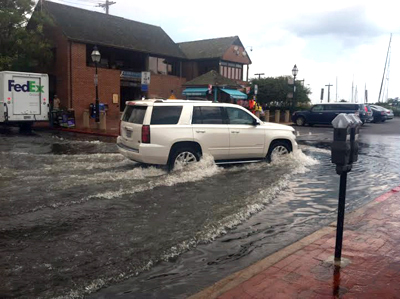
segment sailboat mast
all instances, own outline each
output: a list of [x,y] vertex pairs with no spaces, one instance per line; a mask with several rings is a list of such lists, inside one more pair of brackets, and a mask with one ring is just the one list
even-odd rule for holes
[[389,54],[390,46],[391,44],[392,34],[390,34],[390,38],[387,54],[385,64],[383,75],[382,79],[381,84],[378,100],[379,103],[380,101],[382,91],[382,88],[385,76],[386,70]]

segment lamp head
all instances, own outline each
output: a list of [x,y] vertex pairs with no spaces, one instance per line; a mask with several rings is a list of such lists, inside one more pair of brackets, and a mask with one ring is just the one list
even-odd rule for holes
[[296,77],[298,73],[298,69],[296,65],[297,64],[295,64],[292,70],[292,73],[294,77]]
[[101,55],[97,48],[97,46],[94,46],[93,50],[91,54],[92,61],[96,63],[99,63],[101,58]]

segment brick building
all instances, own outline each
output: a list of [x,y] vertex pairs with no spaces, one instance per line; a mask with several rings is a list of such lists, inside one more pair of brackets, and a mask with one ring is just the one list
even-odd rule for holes
[[[54,62],[48,70],[39,70],[50,74],[50,96],[58,95],[63,108],[74,110],[78,129],[83,126],[83,113],[95,99],[94,73],[95,67],[91,59],[91,51],[96,45],[101,55],[101,60],[98,66],[99,101],[107,106],[107,123],[117,123],[124,108],[126,101],[139,99],[143,96],[152,97],[169,98],[172,89],[176,97],[181,98],[186,82],[213,69],[226,77],[236,80],[239,84],[243,84],[244,66],[252,64],[238,37],[233,37],[190,42],[177,44],[159,27],[118,17],[51,2],[46,0],[41,8],[46,11],[54,21],[54,25],[45,29],[45,33],[54,45]],[[143,71],[151,71],[151,81],[146,92],[141,90],[141,75]],[[96,125],[92,121],[90,126]]]

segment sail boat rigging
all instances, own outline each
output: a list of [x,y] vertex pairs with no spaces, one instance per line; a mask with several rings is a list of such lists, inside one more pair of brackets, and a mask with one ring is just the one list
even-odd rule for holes
[[[386,57],[384,70],[382,78],[380,90],[378,100],[379,103],[381,100],[382,89],[385,77],[386,71],[388,64],[389,55],[391,47],[392,34],[390,34],[389,46],[388,47],[387,55]],[[387,79],[388,81],[388,76]],[[383,99],[382,100],[383,102]]]

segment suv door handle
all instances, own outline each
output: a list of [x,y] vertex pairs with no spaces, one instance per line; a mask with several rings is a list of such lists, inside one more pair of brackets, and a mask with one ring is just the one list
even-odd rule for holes
[[231,131],[231,133],[237,133],[237,134],[241,132],[239,131]]
[[207,131],[201,130],[197,130],[196,133],[205,133]]

